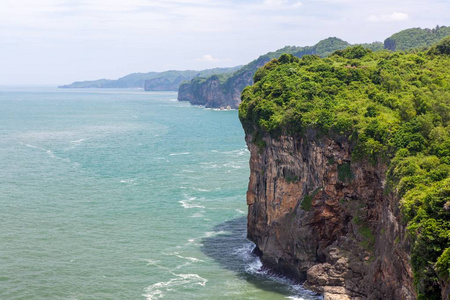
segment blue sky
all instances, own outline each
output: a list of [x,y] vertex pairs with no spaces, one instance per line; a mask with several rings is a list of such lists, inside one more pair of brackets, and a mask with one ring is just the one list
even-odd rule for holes
[[201,69],[245,64],[262,54],[289,45],[303,46],[312,45],[326,37],[335,36],[352,43],[380,41],[403,29],[414,27],[431,28],[437,25],[450,25],[450,0],[367,0],[251,0],[245,1],[225,0],[0,0],[0,85],[41,84],[62,84],[80,80],[107,78],[113,79],[135,72],[162,71],[172,69]]

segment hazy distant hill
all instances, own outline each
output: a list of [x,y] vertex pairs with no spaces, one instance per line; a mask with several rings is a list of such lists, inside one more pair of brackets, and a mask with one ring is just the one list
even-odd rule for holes
[[[67,85],[60,86],[60,88],[144,88],[149,91],[156,90],[154,91],[168,90],[177,91],[180,83],[184,81],[192,79],[199,76],[208,76],[212,74],[219,74],[227,72],[232,72],[240,68],[240,66],[229,68],[216,68],[199,71],[192,70],[180,71],[170,70],[172,71],[141,73],[133,73],[120,78],[116,80],[103,79],[91,81],[80,81]],[[147,85],[145,85],[145,81],[149,81]]]
[[407,50],[411,49],[427,47],[439,41],[443,38],[450,35],[450,27],[442,26],[438,26],[433,29],[429,29],[413,28],[404,30],[394,34],[388,38],[384,42],[384,48],[393,51]]

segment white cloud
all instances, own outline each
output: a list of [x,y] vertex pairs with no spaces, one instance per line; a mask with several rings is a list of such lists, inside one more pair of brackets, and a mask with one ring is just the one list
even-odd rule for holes
[[202,58],[197,59],[197,61],[208,62],[216,62],[227,61],[231,61],[231,59],[222,59],[216,58],[209,54],[205,54]]
[[215,58],[211,55],[207,54],[202,57],[203,58],[198,59],[199,61],[212,62],[219,61],[220,59]]
[[205,67],[224,66],[247,63],[262,54],[290,45],[308,46],[330,36],[336,36],[352,43],[370,42],[376,40],[383,40],[398,31],[412,27],[432,28],[438,25],[449,25],[450,0],[442,0],[277,0],[71,0],[0,0],[0,84],[51,82],[65,83],[86,78],[115,78],[134,72],[162,71],[169,69],[200,69]]
[[375,22],[392,22],[405,21],[409,19],[409,15],[407,13],[399,12],[395,12],[391,14],[390,14],[370,15],[367,19],[368,21]]

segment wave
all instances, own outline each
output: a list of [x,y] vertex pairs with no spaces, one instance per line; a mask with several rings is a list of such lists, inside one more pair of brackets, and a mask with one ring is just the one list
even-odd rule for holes
[[191,201],[189,200],[181,200],[179,201],[178,201],[183,207],[187,209],[194,208],[204,208],[206,207],[201,205],[189,203]]
[[131,185],[137,185],[137,183],[135,183],[135,179],[124,179],[120,180],[120,183]]
[[319,300],[324,298],[311,291],[307,290],[300,284],[295,283],[294,281],[286,277],[280,276],[272,273],[268,270],[264,268],[262,263],[260,259],[253,252],[254,247],[255,247],[253,243],[247,243],[240,248],[236,248],[233,253],[241,259],[245,266],[245,272],[252,275],[261,276],[270,280],[277,283],[287,286],[293,295],[287,296],[286,299],[305,300]]
[[202,277],[197,274],[179,274],[171,273],[176,277],[169,280],[164,282],[164,281],[156,283],[150,286],[145,289],[145,294],[142,295],[148,300],[160,299],[164,297],[165,293],[170,292],[176,291],[180,288],[191,287],[196,285],[204,287],[208,280]]
[[193,190],[203,192],[209,192],[212,190],[207,189],[197,188],[193,187]]
[[29,144],[25,144],[25,146],[36,149],[40,149],[43,150],[43,149],[34,145]]
[[191,153],[189,152],[183,152],[179,153],[170,153],[169,156],[175,156],[184,155],[188,155]]
[[230,234],[230,232],[221,230],[222,231],[214,231],[206,232],[204,237],[207,238],[208,238],[220,235]]
[[187,260],[191,262],[203,262],[203,260],[197,258],[191,257],[186,257],[181,255],[177,252],[174,252],[167,255],[172,255],[177,257],[183,259]]
[[46,155],[47,153],[49,157],[59,159],[63,161],[68,162],[70,163],[70,159],[64,159],[56,156],[52,150],[47,149],[33,145],[29,144],[23,144],[27,147],[40,150],[46,152]]
[[187,209],[194,208],[205,208],[205,206],[193,203],[191,202],[197,199],[197,197],[189,197],[185,195],[187,198],[188,199],[178,201],[183,207]]
[[71,141],[70,142],[70,143],[75,144],[79,144],[86,140],[87,139],[83,138],[82,139]]

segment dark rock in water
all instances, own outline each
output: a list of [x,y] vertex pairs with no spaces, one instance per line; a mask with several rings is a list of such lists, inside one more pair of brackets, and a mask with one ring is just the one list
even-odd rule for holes
[[252,251],[252,253],[259,257],[260,257],[264,254],[263,253],[259,248],[260,247],[256,246],[255,247]]

